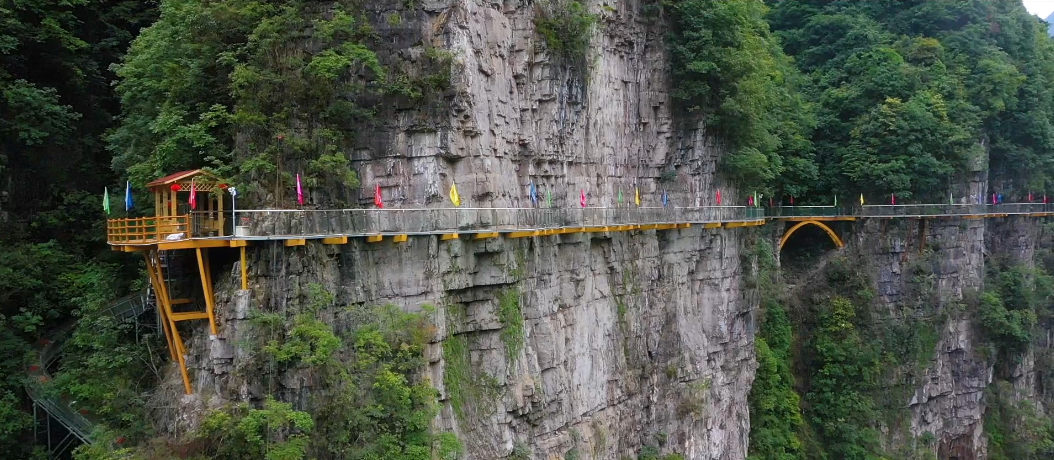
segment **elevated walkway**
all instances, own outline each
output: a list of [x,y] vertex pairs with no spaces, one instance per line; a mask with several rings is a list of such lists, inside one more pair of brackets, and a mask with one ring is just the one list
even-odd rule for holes
[[406,241],[409,236],[438,235],[447,240],[467,236],[473,238],[542,236],[569,233],[684,228],[699,224],[708,228],[731,228],[764,224],[769,221],[851,221],[863,218],[985,218],[1018,215],[1041,217],[1054,215],[1054,205],[1027,203],[993,204],[921,204],[899,205],[758,207],[745,206],[572,208],[436,208],[293,210],[249,210],[236,212],[237,225],[229,231],[194,232],[215,220],[213,213],[197,213],[159,218],[111,219],[108,223],[108,240],[115,250],[130,251],[183,249],[217,247],[242,247],[253,241],[286,241],[291,246],[303,244],[303,240],[325,240],[330,244],[346,242],[347,238],[364,238],[373,243],[392,236],[396,242]]
[[[49,459],[59,458],[78,443],[89,444],[93,442],[92,436],[97,420],[86,408],[80,406],[67,395],[55,395],[44,387],[52,378],[49,369],[53,368],[61,356],[64,347],[74,327],[72,323],[53,332],[39,341],[34,348],[36,352],[36,360],[28,369],[28,377],[25,388],[34,405],[34,419],[38,424],[37,437],[44,437],[43,441],[47,447]],[[99,314],[113,317],[119,321],[133,320],[154,307],[152,292],[148,289],[115,300],[102,309]],[[54,436],[51,424],[53,421],[67,431],[65,436]],[[43,424],[43,433],[38,427]]]

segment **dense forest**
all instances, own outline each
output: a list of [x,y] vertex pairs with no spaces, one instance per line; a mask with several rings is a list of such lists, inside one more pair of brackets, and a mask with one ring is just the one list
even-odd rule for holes
[[[29,354],[48,330],[77,324],[52,391],[74,395],[103,421],[104,437],[161,451],[146,420],[151,390],[162,375],[164,342],[155,336],[139,336],[126,325],[92,314],[111,300],[144,284],[139,261],[107,250],[101,191],[120,192],[128,179],[138,195],[147,181],[174,171],[204,167],[242,187],[249,202],[281,206],[293,199],[280,192],[292,183],[292,164],[305,173],[305,185],[326,190],[326,200],[351,206],[359,181],[346,153],[359,134],[391,104],[427,106],[449,89],[452,55],[432,48],[411,67],[384,54],[360,1],[336,1],[323,10],[317,2],[290,0],[66,0],[32,1],[6,0],[0,3],[0,446],[5,458],[43,458],[33,439],[32,407],[23,389]],[[680,120],[700,120],[730,146],[721,170],[738,187],[813,205],[894,196],[912,203],[970,200],[969,181],[983,181],[1012,199],[1054,191],[1054,47],[1043,21],[1027,13],[1019,1],[674,0],[641,4],[641,15],[659,19],[670,65],[671,93]],[[854,286],[853,295],[823,300],[785,299],[774,282],[762,291],[764,316],[757,346],[759,368],[751,401],[751,458],[761,460],[914,458],[917,452],[887,453],[874,419],[896,416],[892,395],[877,390],[884,368],[913,369],[925,360],[931,323],[895,333],[871,328],[856,313],[873,295],[851,268],[834,264],[827,276],[833,286]],[[427,430],[434,394],[405,380],[419,359],[389,348],[401,340],[419,352],[421,338],[373,329],[360,331],[358,349],[371,364],[336,377],[364,384],[388,376],[406,399],[376,406],[390,424],[370,424],[349,395],[344,408],[361,419],[341,421],[359,429],[374,428],[377,441],[326,445],[356,458],[427,458],[429,445],[442,444],[444,456],[456,453],[456,442]],[[1008,360],[1023,352],[1036,325],[1051,314],[1049,265],[1031,271],[992,263],[989,288],[970,301],[985,320],[992,353]],[[206,453],[216,458],[303,458],[311,438],[287,437],[278,445],[257,426],[327,433],[339,431],[273,400],[264,407],[217,414],[199,443],[224,447]],[[1050,458],[1054,444],[1050,420],[995,393],[988,426],[992,459]],[[537,26],[554,52],[576,52],[588,44],[595,20],[578,1],[568,1]],[[112,442],[80,450],[82,460],[109,458]],[[814,310],[815,321],[802,325],[789,312],[796,301]],[[805,343],[791,333],[794,327],[816,332]],[[763,264],[757,279],[775,279],[774,268]],[[241,431],[220,432],[230,419],[237,416]],[[1030,430],[1012,430],[1013,423],[1028,417]]]

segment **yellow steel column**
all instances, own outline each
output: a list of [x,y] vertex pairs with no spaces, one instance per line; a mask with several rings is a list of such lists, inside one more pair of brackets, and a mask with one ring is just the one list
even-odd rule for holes
[[155,306],[158,310],[167,344],[170,352],[170,356],[173,361],[177,360],[176,350],[172,341],[172,337],[169,328],[169,321],[168,316],[165,312],[164,301],[161,296],[161,290],[157,281],[154,264],[149,251],[143,253],[147,266],[149,278],[155,294],[155,299],[160,304]]
[[247,269],[246,246],[240,247],[240,249],[241,282],[241,290],[248,290]]
[[218,334],[214,313],[214,301],[211,283],[211,274],[208,265],[207,251],[203,257],[203,252],[202,248],[196,248],[196,252],[203,292],[206,304],[206,312],[209,318],[211,330],[213,335]]
[[168,320],[170,329],[172,333],[172,340],[177,351],[176,356],[180,369],[185,388],[186,394],[192,394],[192,388],[190,383],[189,374],[186,365],[184,356],[186,352],[184,344],[179,334],[176,324],[172,319],[171,300],[168,293],[160,263],[160,257],[159,252],[155,252],[157,258],[154,262],[156,269],[156,274],[158,282],[161,288],[161,297],[164,299],[163,304]]

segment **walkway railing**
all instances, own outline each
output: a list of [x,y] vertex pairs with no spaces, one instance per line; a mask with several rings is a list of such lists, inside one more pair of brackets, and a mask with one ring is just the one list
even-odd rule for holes
[[[234,235],[251,239],[276,239],[318,236],[342,236],[392,234],[438,234],[528,231],[564,228],[686,223],[746,222],[769,218],[808,217],[914,217],[989,215],[1020,215],[1053,212],[1054,205],[1027,203],[993,204],[939,204],[761,207],[735,206],[673,207],[501,208],[336,209],[332,210],[245,210],[237,212]],[[113,219],[108,222],[108,239],[111,244],[149,244],[174,239],[225,235],[227,230],[214,228],[220,220],[217,213],[191,213],[191,215],[155,218]],[[202,229],[212,229],[208,234]]]
[[[43,341],[37,355],[37,363],[31,367],[25,389],[36,407],[40,409],[68,430],[70,436],[49,448],[49,455],[54,458],[60,456],[69,446],[69,437],[76,438],[82,443],[92,443],[91,437],[95,424],[87,413],[76,407],[76,403],[67,397],[54,394],[46,389],[45,384],[52,379],[48,369],[54,365],[61,355],[64,346],[73,328],[72,323],[50,335],[49,339]],[[149,290],[143,290],[112,301],[97,314],[111,316],[121,322],[135,317],[153,307]]]
[[706,207],[536,208],[442,208],[420,209],[355,209],[333,210],[259,210],[237,211],[237,225],[247,227],[249,236],[286,237],[294,236],[396,234],[428,234],[542,230],[573,227],[598,227],[632,225],[751,221],[765,218],[764,209],[751,207],[721,206]]
[[1054,205],[1038,203],[1004,203],[1002,204],[919,204],[897,205],[831,206],[797,206],[769,208],[768,217],[915,217],[987,215],[1025,215],[1041,213],[1054,212]]
[[107,224],[107,237],[109,243],[129,244],[162,241],[172,235],[183,234],[183,237],[191,237],[190,219],[187,215],[177,216],[133,218],[115,219],[108,219]]

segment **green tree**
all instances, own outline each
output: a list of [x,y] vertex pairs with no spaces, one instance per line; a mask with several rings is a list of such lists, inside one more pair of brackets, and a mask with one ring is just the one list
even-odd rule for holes
[[[717,2],[702,0],[681,0],[669,3],[672,31],[668,39],[675,98],[681,102],[683,112],[691,121],[701,117],[708,129],[729,145],[731,152],[722,160],[725,172],[744,187],[785,187],[798,194],[804,193],[817,171],[812,161],[808,132],[813,122],[809,106],[795,87],[798,75],[790,60],[785,56],[764,18],[766,7],[762,2],[748,1]],[[788,178],[782,185],[778,181],[784,175]]]

